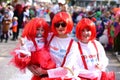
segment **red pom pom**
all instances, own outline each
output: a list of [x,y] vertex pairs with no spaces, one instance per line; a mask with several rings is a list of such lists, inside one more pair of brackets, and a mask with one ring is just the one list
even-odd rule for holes
[[[12,60],[11,62],[18,68],[22,71],[25,71],[25,69],[30,62],[31,58],[31,57],[26,56],[22,54],[19,56],[20,55],[15,55]],[[21,56],[22,56],[22,57],[21,58]]]

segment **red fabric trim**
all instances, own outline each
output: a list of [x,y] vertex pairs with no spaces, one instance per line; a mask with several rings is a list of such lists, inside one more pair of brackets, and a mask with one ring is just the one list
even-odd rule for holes
[[78,44],[78,46],[81,56],[84,66],[85,69],[88,69],[85,59],[85,57],[84,57],[82,49],[79,42],[77,42]]
[[97,52],[98,62],[99,60],[98,49],[94,41],[92,41],[93,44]]
[[73,40],[72,38],[67,49],[67,51],[63,61],[61,66],[62,68],[65,63],[66,59],[66,58],[68,54],[70,51],[71,45],[72,47]]
[[54,36],[54,33],[51,37],[51,38],[48,42],[47,46],[49,46],[49,45],[51,42]]

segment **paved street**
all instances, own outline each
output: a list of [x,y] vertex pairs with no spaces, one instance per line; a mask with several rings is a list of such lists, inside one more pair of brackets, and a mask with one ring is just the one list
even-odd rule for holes
[[[30,80],[31,77],[31,73],[27,70],[26,74],[21,73],[18,69],[13,66],[9,64],[10,59],[12,58],[10,54],[9,55],[10,51],[14,50],[12,49],[15,48],[16,44],[17,46],[18,41],[10,41],[9,39],[8,43],[3,43],[5,42],[1,43],[0,44],[0,80]],[[115,54],[114,56],[111,52],[107,52],[107,55],[110,61],[110,63],[108,67],[108,68],[110,72],[111,70],[115,71],[116,75],[116,80],[120,80],[120,62],[118,62],[118,61],[115,56]]]
[[18,42],[19,41],[10,41],[9,39],[8,43],[3,43],[5,42],[1,43],[0,44],[0,80],[30,80],[31,76],[31,73],[27,70],[26,74],[21,73],[19,70],[12,65],[9,64],[10,61],[12,57],[11,58],[10,52],[14,49]]
[[120,80],[120,61],[118,61],[118,60],[115,55],[114,56],[111,52],[107,52],[107,57],[108,55],[109,61],[108,70],[111,71],[115,71],[116,76],[116,80]]

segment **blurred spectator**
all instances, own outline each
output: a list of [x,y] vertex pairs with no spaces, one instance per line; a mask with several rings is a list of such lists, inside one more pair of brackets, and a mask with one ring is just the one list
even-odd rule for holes
[[23,9],[23,21],[22,25],[23,29],[24,27],[30,19],[30,14],[29,9],[30,7],[29,6],[25,6]]
[[9,27],[11,22],[12,22],[10,18],[9,19],[9,15],[7,11],[6,13],[5,11],[4,16],[2,23],[2,29],[1,42],[2,42],[4,38],[6,43],[8,40],[8,36],[9,38],[8,33]]
[[13,17],[12,25],[11,29],[12,29],[13,36],[11,40],[15,41],[17,38],[16,34],[17,34],[18,20],[17,22],[18,18],[17,17]]
[[17,39],[19,35],[19,32],[20,28],[24,28],[22,27],[23,19],[23,8],[21,4],[17,4],[15,7],[14,13],[14,17],[15,15],[18,19],[18,23],[17,34]]
[[0,37],[2,34],[2,21],[4,16],[3,15],[2,11],[0,9]]
[[116,53],[116,54],[120,55],[120,14],[116,16],[116,21],[114,23],[115,30],[114,33],[114,50]]

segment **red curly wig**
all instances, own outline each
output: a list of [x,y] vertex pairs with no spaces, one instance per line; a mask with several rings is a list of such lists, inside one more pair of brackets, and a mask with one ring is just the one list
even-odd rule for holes
[[30,40],[34,40],[36,36],[37,28],[43,27],[44,31],[45,31],[43,36],[46,40],[48,35],[49,30],[49,26],[47,22],[42,18],[34,18],[28,22],[23,30],[22,37],[26,37]]
[[70,14],[66,12],[61,12],[57,13],[53,18],[52,23],[52,30],[55,35],[57,35],[58,34],[54,25],[55,23],[63,21],[64,22],[68,25],[65,26],[67,27],[65,33],[66,34],[71,32],[73,27],[73,22]]
[[82,39],[81,34],[83,29],[87,28],[88,29],[91,31],[91,36],[89,40],[92,40],[96,38],[96,27],[93,21],[88,18],[84,18],[78,22],[76,26],[76,36],[80,41]]

